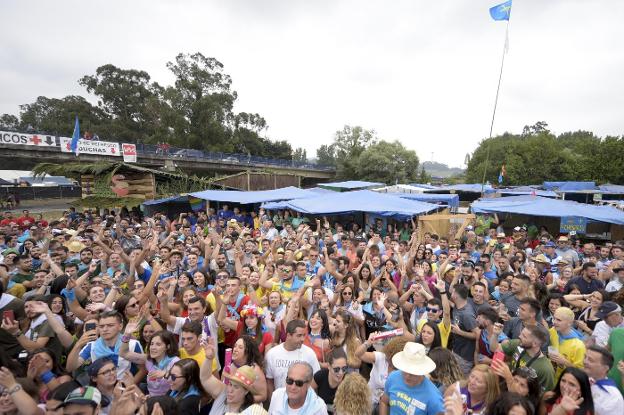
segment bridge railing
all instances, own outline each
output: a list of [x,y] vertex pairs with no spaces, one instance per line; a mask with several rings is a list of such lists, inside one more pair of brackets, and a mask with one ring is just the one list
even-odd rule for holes
[[[170,147],[165,151],[161,146],[152,144],[140,143],[136,143],[137,155],[141,156],[167,156],[175,158],[191,159],[200,161],[204,160],[213,162],[254,165],[260,164],[291,168],[309,169],[331,171],[335,169],[330,166],[321,165],[304,161],[300,161],[277,159],[238,153],[233,153],[213,152],[175,147]],[[29,131],[25,134],[39,134],[60,137],[58,134],[38,131]],[[10,129],[2,129],[5,131],[10,131],[18,133],[24,133],[24,131],[18,131]],[[100,141],[116,142],[103,139]],[[60,152],[60,146],[55,148]],[[118,142],[121,148],[122,142]],[[55,147],[47,147],[51,149]]]
[[193,149],[188,149],[176,147],[169,147],[165,155],[165,151],[157,145],[140,143],[137,143],[137,155],[162,156],[179,157],[179,158],[203,160],[236,164],[263,164],[283,167],[304,168],[322,170],[333,170],[333,167],[321,165],[304,161],[298,161],[279,159],[274,159],[265,157],[248,155],[239,153],[212,152]]

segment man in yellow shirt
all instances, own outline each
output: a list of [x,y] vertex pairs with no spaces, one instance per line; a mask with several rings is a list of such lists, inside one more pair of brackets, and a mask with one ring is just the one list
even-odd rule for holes
[[[419,333],[426,321],[428,321],[437,325],[440,331],[442,347],[446,348],[448,344],[448,340],[451,332],[450,304],[445,289],[445,282],[440,278],[435,285],[441,295],[441,301],[436,298],[432,298],[428,299],[426,307],[427,319],[422,319],[417,322],[417,329]],[[442,313],[442,319],[440,322],[440,316]]]
[[550,338],[549,357],[555,367],[556,364],[555,381],[559,378],[561,374],[566,367],[573,367],[582,368],[586,349],[584,344],[582,335],[573,329],[574,313],[569,307],[561,307],[555,311],[553,319],[553,327],[549,329]]
[[[182,326],[181,333],[181,340],[182,348],[179,349],[179,357],[182,359],[189,358],[195,360],[201,368],[201,366],[206,358],[205,351],[203,347],[202,348],[201,337],[203,332],[201,324],[195,321],[189,321]],[[212,359],[212,372],[217,378],[219,370],[216,359]],[[204,341],[212,341],[209,337]]]

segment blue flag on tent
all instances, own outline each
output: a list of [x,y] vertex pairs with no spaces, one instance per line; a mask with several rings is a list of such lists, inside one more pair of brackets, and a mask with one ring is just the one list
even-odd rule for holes
[[505,2],[497,5],[489,9],[490,14],[493,19],[498,21],[505,20],[510,20],[510,15],[512,4],[512,0],[509,0]]
[[71,147],[71,151],[78,155],[78,144],[80,137],[80,129],[78,116],[76,116],[75,119],[75,123],[74,130],[72,136]]

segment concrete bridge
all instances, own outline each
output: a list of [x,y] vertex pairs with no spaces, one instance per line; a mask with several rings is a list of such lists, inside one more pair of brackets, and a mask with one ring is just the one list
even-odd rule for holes
[[[335,169],[310,163],[266,158],[239,154],[220,153],[186,149],[171,148],[165,151],[155,145],[136,143],[137,160],[135,164],[152,168],[163,168],[180,169],[188,173],[210,176],[236,173],[250,170],[297,175],[309,182],[324,181],[331,179],[335,176]],[[82,153],[77,156],[73,153],[61,150],[61,145],[66,144],[66,138],[43,135],[0,132],[0,169],[12,169],[27,170],[42,162],[58,163],[84,161],[90,163],[100,161],[122,161],[120,154],[114,155],[109,153],[99,154]]]

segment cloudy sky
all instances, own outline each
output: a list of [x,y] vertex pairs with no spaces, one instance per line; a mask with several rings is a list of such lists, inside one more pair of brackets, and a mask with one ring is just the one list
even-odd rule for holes
[[[178,53],[199,51],[223,62],[239,95],[237,111],[259,112],[269,122],[268,137],[288,140],[295,147],[304,146],[312,156],[319,145],[332,142],[333,133],[347,123],[375,130],[381,139],[399,140],[425,160],[435,160],[457,166],[488,135],[505,33],[505,23],[492,21],[487,10],[498,0],[394,0],[390,1],[346,0],[62,1],[1,1],[0,50],[0,113],[17,113],[19,104],[30,103],[40,95],[59,98],[69,94],[86,94],[76,81],[105,63],[147,71],[160,84],[170,84],[173,79],[164,65]],[[494,133],[521,131],[523,126],[543,119],[555,133],[583,129],[602,135],[624,135],[624,54],[621,49],[624,38],[624,0],[515,0],[509,29],[510,47],[506,60]]]

